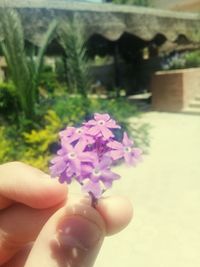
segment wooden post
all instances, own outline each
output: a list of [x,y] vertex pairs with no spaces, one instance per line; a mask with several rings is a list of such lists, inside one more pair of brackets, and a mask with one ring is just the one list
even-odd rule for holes
[[114,65],[115,81],[116,97],[119,97],[120,95],[120,75],[119,60],[119,49],[117,43],[116,43],[114,51]]

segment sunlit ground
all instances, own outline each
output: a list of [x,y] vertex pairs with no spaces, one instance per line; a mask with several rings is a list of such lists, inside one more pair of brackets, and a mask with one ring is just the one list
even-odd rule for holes
[[200,247],[200,140],[200,117],[189,115],[149,112],[144,115],[143,120],[151,124],[151,146],[149,150],[149,155],[145,156],[143,162],[136,168],[119,167],[118,171],[124,177],[115,184],[112,190],[112,194],[126,195],[131,199],[134,205],[135,213],[135,218],[126,230],[113,237],[107,238],[96,263],[95,267],[105,267],[109,266],[122,267],[170,267],[195,267],[200,266],[200,259],[199,255]]

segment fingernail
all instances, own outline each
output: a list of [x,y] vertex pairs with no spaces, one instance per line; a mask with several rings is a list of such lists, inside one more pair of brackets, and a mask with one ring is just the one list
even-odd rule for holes
[[87,250],[93,247],[99,243],[103,234],[102,230],[93,222],[78,215],[76,216],[66,218],[63,222],[62,221],[58,228],[58,239],[61,245],[63,246],[81,249],[82,250]]

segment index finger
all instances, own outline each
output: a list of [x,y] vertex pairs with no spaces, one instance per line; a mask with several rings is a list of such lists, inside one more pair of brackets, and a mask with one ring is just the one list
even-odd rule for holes
[[48,175],[41,171],[37,169],[23,163],[19,162],[11,162],[1,165],[0,166],[0,208],[6,207],[13,201],[25,204],[33,208],[39,208],[39,209],[51,207],[65,200],[67,195],[67,187],[61,184],[56,180],[50,179]]

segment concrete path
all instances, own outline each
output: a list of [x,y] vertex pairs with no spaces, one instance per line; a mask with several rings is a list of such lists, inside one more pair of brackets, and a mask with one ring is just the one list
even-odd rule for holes
[[152,127],[150,131],[151,139],[151,146],[149,150],[149,155],[145,156],[143,162],[136,168],[119,167],[118,170],[123,178],[115,184],[112,190],[112,194],[119,194],[128,196],[134,204],[135,214],[135,218],[126,230],[113,237],[107,238],[95,265],[95,267],[194,267],[200,266],[200,116],[149,112],[143,116],[143,120],[150,123]]

